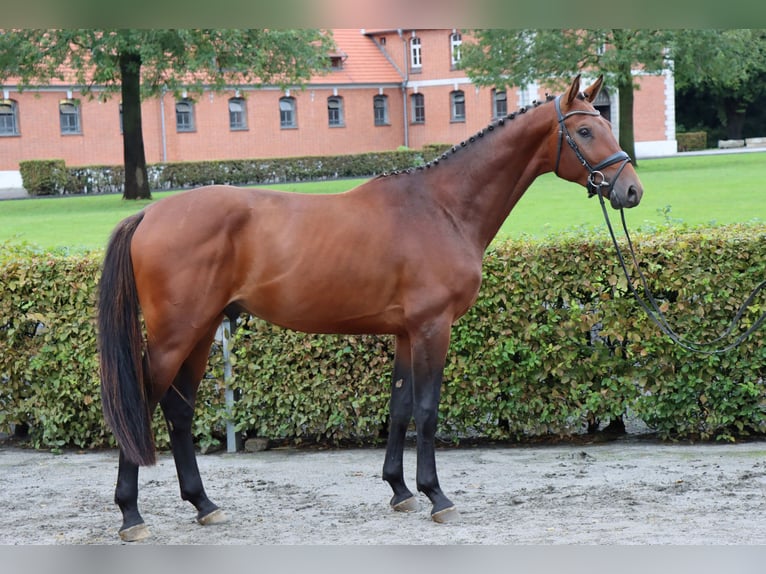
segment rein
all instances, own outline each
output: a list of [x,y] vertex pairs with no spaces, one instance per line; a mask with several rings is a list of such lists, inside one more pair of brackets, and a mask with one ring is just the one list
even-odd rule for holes
[[715,349],[706,348],[729,337],[735,329],[746,310],[752,303],[760,291],[766,287],[766,281],[761,282],[752,292],[738,310],[727,329],[719,337],[707,342],[695,342],[689,341],[678,335],[669,325],[666,318],[649,289],[647,280],[640,268],[627,227],[624,213],[624,209],[620,208],[622,224],[633,264],[639,275],[648,302],[640,297],[630,277],[625,259],[617,241],[608,213],[603,196],[599,190],[598,195],[606,223],[629,289],[646,313],[659,328],[666,335],[675,343],[684,349],[692,352],[709,355],[722,354],[736,347],[761,326],[766,320],[766,311],[746,330],[735,338],[734,341],[723,347]]
[[[557,176],[564,139],[566,141],[580,162],[589,172],[588,183],[588,197],[598,195],[604,217],[629,289],[639,304],[659,329],[675,343],[684,349],[692,352],[709,355],[725,353],[739,345],[766,321],[766,311],[746,330],[736,337],[733,342],[716,349],[710,349],[709,347],[726,339],[732,334],[747,309],[753,302],[758,293],[766,287],[766,281],[760,282],[738,310],[728,327],[720,336],[707,342],[692,342],[678,335],[670,326],[650,290],[645,276],[640,268],[627,227],[623,208],[620,207],[621,219],[632,262],[639,275],[648,302],[641,298],[630,276],[626,262],[618,243],[609,217],[602,190],[606,188],[610,196],[618,178],[627,164],[631,161],[629,156],[624,150],[619,150],[594,166],[589,163],[582,153],[566,127],[565,120],[574,115],[585,115],[598,116],[600,112],[580,110],[570,111],[566,115],[561,112],[560,100],[561,96],[555,98],[555,107],[559,124],[559,137],[555,169]],[[608,181],[601,170],[622,161],[612,181]]]

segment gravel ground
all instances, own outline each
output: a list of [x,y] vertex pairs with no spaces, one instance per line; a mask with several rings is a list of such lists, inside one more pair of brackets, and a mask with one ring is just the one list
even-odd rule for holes
[[[766,441],[731,444],[672,445],[635,437],[610,442],[545,446],[488,446],[438,449],[437,458],[441,484],[460,511],[456,521],[437,525],[430,520],[428,500],[422,497],[421,510],[406,515],[389,510],[390,487],[380,479],[384,449],[310,450],[283,448],[254,453],[199,455],[198,460],[208,494],[229,515],[227,523],[204,527],[197,524],[192,506],[180,500],[172,457],[162,453],[156,466],[140,470],[139,504],[153,536],[139,545],[218,544],[238,545],[331,544],[392,545],[433,544],[514,545],[525,544],[718,545],[766,544]],[[0,447],[0,506],[5,517],[0,525],[0,545],[124,544],[117,535],[121,516],[112,501],[117,462],[117,451],[46,453],[6,444]],[[414,448],[405,450],[405,474],[414,489]]]

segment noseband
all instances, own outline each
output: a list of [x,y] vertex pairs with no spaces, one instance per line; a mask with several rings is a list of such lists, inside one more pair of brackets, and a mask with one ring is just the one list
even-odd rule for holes
[[[582,115],[599,116],[600,112],[580,110],[570,111],[566,115],[562,114],[560,103],[561,96],[559,94],[554,102],[559,124],[559,138],[557,150],[556,164],[554,172],[558,175],[558,171],[564,137],[580,162],[589,171],[588,184],[588,198],[601,193],[601,188],[607,188],[608,195],[610,195],[617,180],[625,167],[631,160],[628,154],[622,150],[617,151],[593,167],[584,156],[566,128],[565,120],[574,115]],[[601,170],[618,162],[622,162],[612,181],[608,181]]]

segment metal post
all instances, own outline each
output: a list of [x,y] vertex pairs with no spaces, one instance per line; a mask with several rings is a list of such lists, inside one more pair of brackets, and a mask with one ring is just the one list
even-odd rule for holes
[[238,451],[240,439],[239,435],[235,430],[235,426],[231,419],[231,411],[234,405],[234,391],[230,388],[230,384],[232,376],[232,370],[230,356],[230,348],[231,324],[229,319],[225,318],[222,325],[222,343],[224,367],[225,405],[229,415],[226,426],[227,432],[227,452],[234,453]]

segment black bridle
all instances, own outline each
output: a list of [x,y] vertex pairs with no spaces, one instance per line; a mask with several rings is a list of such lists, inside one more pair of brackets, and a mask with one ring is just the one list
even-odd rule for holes
[[[578,115],[601,116],[598,111],[577,110],[571,111],[564,115],[561,110],[560,101],[560,95],[555,98],[554,103],[559,125],[559,136],[556,161],[554,172],[557,176],[563,144],[565,139],[577,158],[589,173],[588,182],[588,198],[600,194],[602,188],[607,188],[610,196],[617,180],[625,167],[631,160],[628,154],[623,150],[619,150],[594,166],[589,163],[580,150],[577,144],[568,131],[565,121],[571,116]],[[612,181],[608,181],[601,170],[622,161]]]

